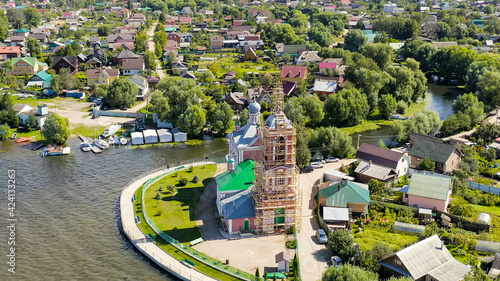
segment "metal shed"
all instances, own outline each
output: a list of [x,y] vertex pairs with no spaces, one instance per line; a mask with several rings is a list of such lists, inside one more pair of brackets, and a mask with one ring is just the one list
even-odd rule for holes
[[150,129],[146,130],[143,131],[143,132],[145,143],[148,144],[158,143],[158,136],[156,132],[156,130]]
[[171,130],[175,142],[182,142],[187,141],[187,135],[186,133],[181,131],[177,128]]
[[160,129],[156,131],[158,132],[157,133],[159,138],[159,142],[162,143],[168,142],[172,142],[172,135],[169,130],[165,129]]
[[134,145],[140,145],[144,144],[143,132],[133,132],[131,135],[131,144]]

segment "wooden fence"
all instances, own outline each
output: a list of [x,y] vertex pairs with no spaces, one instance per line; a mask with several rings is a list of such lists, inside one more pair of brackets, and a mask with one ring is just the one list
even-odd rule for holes
[[478,233],[485,232],[489,232],[490,228],[490,225],[482,223],[474,222],[468,220],[464,218],[444,212],[436,211],[436,216],[441,218],[441,214],[443,214],[449,217],[452,223],[459,224],[460,228]]

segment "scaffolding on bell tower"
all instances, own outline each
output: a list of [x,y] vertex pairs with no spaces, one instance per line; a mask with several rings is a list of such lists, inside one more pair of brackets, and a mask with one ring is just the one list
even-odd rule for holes
[[282,86],[279,82],[273,89],[272,100],[272,113],[266,121],[260,127],[260,145],[261,161],[255,165],[256,177],[255,186],[253,194],[253,198],[255,205],[256,216],[255,223],[258,234],[282,233],[294,225],[298,231],[301,227],[302,199],[302,193],[298,185],[298,171],[295,163],[296,151],[296,131],[294,126],[287,118],[283,111],[284,97]]

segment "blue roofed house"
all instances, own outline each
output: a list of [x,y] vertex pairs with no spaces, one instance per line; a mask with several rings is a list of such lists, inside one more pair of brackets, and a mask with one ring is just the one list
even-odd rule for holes
[[255,229],[255,210],[252,197],[253,183],[255,178],[254,171],[255,162],[249,159],[234,167],[234,161],[232,168],[216,177],[217,191],[216,203],[219,215],[223,223],[229,234],[248,232]]
[[319,204],[322,206],[332,207],[349,208],[350,212],[358,216],[362,214],[366,215],[368,211],[368,206],[370,202],[370,194],[369,190],[353,182],[347,180],[343,181],[333,183],[326,187],[319,190],[318,193]]
[[51,83],[52,75],[45,71],[40,71],[30,78],[27,84],[27,86],[38,86],[42,88],[43,89],[48,89],[51,87]]

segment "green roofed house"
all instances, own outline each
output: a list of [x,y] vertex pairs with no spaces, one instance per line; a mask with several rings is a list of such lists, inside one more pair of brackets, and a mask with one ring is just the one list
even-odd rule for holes
[[333,207],[348,208],[357,215],[364,214],[366,215],[370,201],[370,193],[368,189],[361,186],[353,182],[347,180],[345,181],[335,182],[328,186],[319,190],[318,193],[319,204],[322,206]]
[[27,84],[27,86],[38,86],[44,89],[49,89],[51,85],[51,83],[52,75],[48,73],[45,71],[41,71],[31,77]]
[[13,32],[14,37],[15,36],[22,36],[27,37],[29,35],[30,31],[26,29],[19,29]]
[[254,221],[255,217],[255,210],[252,197],[252,188],[255,177],[254,171],[255,163],[253,160],[249,159],[237,165],[234,169],[225,172],[215,177],[215,181],[217,185],[217,197],[216,201],[218,212],[227,231],[231,234],[239,233],[255,229]]
[[40,71],[46,70],[47,68],[47,64],[38,61],[37,58],[29,57],[21,57],[17,58],[13,58],[11,59],[12,63],[12,68],[13,69],[9,70],[9,74],[17,76],[29,76],[34,75]]
[[407,205],[419,208],[423,208],[446,212],[452,190],[452,183],[451,178],[452,177],[418,173],[413,173],[411,177],[409,185],[400,190],[403,194],[403,202],[407,203]]

